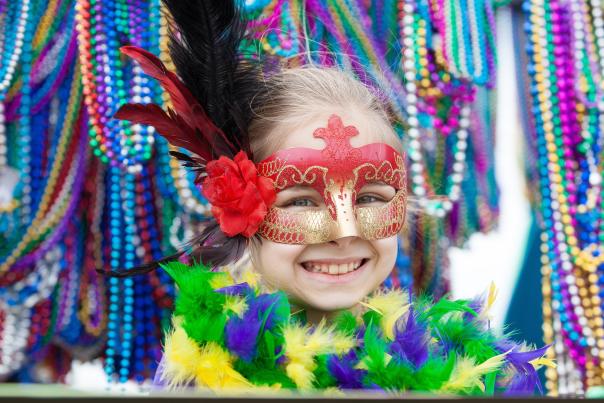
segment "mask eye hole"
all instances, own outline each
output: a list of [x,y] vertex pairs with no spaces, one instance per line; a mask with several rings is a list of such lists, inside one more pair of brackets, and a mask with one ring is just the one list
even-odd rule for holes
[[296,186],[282,190],[277,196],[274,206],[291,211],[300,211],[315,210],[325,208],[325,204],[322,198],[315,189],[305,186]]
[[370,183],[364,185],[359,192],[356,201],[356,205],[359,207],[377,207],[382,206],[389,202],[395,196],[396,192],[395,188],[382,182],[376,182]]
[[292,207],[317,207],[317,205],[312,199],[308,198],[297,198],[292,200],[285,206],[287,207],[291,206]]

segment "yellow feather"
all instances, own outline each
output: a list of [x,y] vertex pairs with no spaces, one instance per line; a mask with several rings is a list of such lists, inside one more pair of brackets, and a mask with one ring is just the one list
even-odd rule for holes
[[482,311],[479,316],[480,319],[491,319],[490,312],[491,309],[494,304],[498,294],[498,291],[494,282],[491,282],[488,293],[487,299],[487,303],[483,310]]
[[241,318],[247,309],[247,303],[245,299],[240,297],[231,295],[227,295],[225,301],[223,311],[227,313],[230,312],[234,313]]
[[448,381],[442,386],[441,391],[448,392],[462,391],[477,387],[484,392],[485,388],[484,384],[482,381],[482,376],[500,368],[507,353],[504,353],[493,357],[476,366],[473,359],[466,357],[459,357]]
[[338,332],[335,332],[332,337],[332,344],[334,348],[336,354],[341,355],[348,353],[351,349],[355,347],[357,343],[356,339],[346,335],[344,335]]
[[325,354],[331,352],[333,348],[331,345],[331,341],[333,337],[333,329],[326,327],[326,323],[323,319],[313,330],[307,338],[306,345],[308,352],[314,356],[321,354]]
[[293,323],[286,325],[283,329],[283,333],[285,349],[284,353],[287,360],[286,373],[298,387],[303,389],[311,387],[314,379],[313,371],[316,369],[315,357],[318,355],[332,353],[342,354],[349,351],[355,344],[353,338],[336,332],[333,327],[327,326],[325,321],[322,321],[311,330],[310,326],[303,326]]
[[[372,359],[368,356],[365,356],[356,364],[354,368],[357,369],[364,370],[368,370],[368,366],[367,361]],[[387,366],[390,362],[392,359],[392,355],[388,354],[389,353],[384,353],[384,365]]]
[[386,353],[384,353],[384,364],[387,366],[391,360],[392,358],[392,356],[390,354]]
[[536,369],[543,365],[552,368],[556,368],[557,366],[553,359],[545,358],[546,357],[542,357],[531,361],[529,361],[533,366]]
[[409,310],[409,305],[404,305],[397,310],[392,312],[386,311],[381,320],[380,323],[385,336],[389,340],[394,340],[394,333],[396,321]]
[[366,302],[361,304],[382,315],[380,325],[385,336],[390,340],[394,340],[394,328],[397,320],[408,311],[409,307],[407,294],[401,290],[393,290],[386,292],[379,292],[368,298]]
[[201,348],[199,361],[196,369],[195,378],[198,386],[206,386],[214,390],[218,390],[226,388],[244,388],[252,385],[249,381],[232,367],[233,357],[214,342],[209,342]]
[[305,339],[307,328],[293,323],[288,323],[283,329],[283,334],[285,346],[285,354],[288,359],[293,360],[303,356],[306,354],[305,345]]
[[261,280],[261,276],[256,270],[252,269],[248,269],[243,272],[241,277],[241,281],[247,283],[250,287],[254,289],[258,289]]
[[[185,331],[181,326],[176,326],[173,331],[166,336],[164,352],[166,358],[164,370],[162,374],[163,380],[167,382],[169,388],[185,385],[194,379],[196,369],[200,362],[201,356],[199,349],[196,343],[188,337]],[[173,322],[180,322],[181,320],[177,319]]]
[[211,278],[209,282],[210,286],[214,289],[217,289],[234,285],[234,280],[231,275],[227,272],[216,272]]
[[291,380],[296,384],[298,388],[303,389],[307,389],[311,388],[314,377],[312,370],[308,369],[304,364],[293,362],[286,365],[286,373]]
[[489,290],[489,292],[487,300],[487,308],[490,309],[494,303],[497,297],[498,291],[494,282],[491,282]]
[[354,369],[361,370],[368,370],[368,366],[366,361],[367,359],[367,357],[363,357],[354,367]]
[[402,306],[408,303],[407,295],[401,290],[398,289],[385,292],[377,292],[373,295],[367,298],[367,301],[363,305],[381,314],[398,310]]

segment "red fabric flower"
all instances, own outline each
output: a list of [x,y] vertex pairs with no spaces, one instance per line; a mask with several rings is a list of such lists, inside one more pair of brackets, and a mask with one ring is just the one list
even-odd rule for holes
[[233,160],[223,156],[207,163],[206,171],[208,176],[204,180],[202,184],[202,193],[212,205],[212,212],[223,232],[228,236],[234,236],[240,234],[246,237],[252,236],[258,229],[276,197],[276,193],[271,179],[259,176],[256,167],[243,151],[240,151]]

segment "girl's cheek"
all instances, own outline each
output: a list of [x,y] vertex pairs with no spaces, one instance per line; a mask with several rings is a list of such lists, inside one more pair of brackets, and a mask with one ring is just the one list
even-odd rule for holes
[[[257,268],[266,279],[272,282],[279,281],[283,281],[293,277],[296,261],[304,249],[306,245],[295,245],[275,243],[271,241],[263,240],[258,255],[258,267]],[[279,284],[272,284],[276,286],[282,286]]]
[[378,257],[378,265],[379,263],[378,272],[386,271],[390,272],[395,264],[398,251],[398,238],[396,235],[391,237],[373,241],[371,241],[373,247],[377,253]]

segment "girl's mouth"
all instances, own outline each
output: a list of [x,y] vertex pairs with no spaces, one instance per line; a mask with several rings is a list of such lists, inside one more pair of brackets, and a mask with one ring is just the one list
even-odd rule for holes
[[326,274],[330,276],[341,276],[356,271],[364,265],[369,259],[365,258],[353,259],[345,261],[307,261],[300,264],[307,272],[314,273]]

